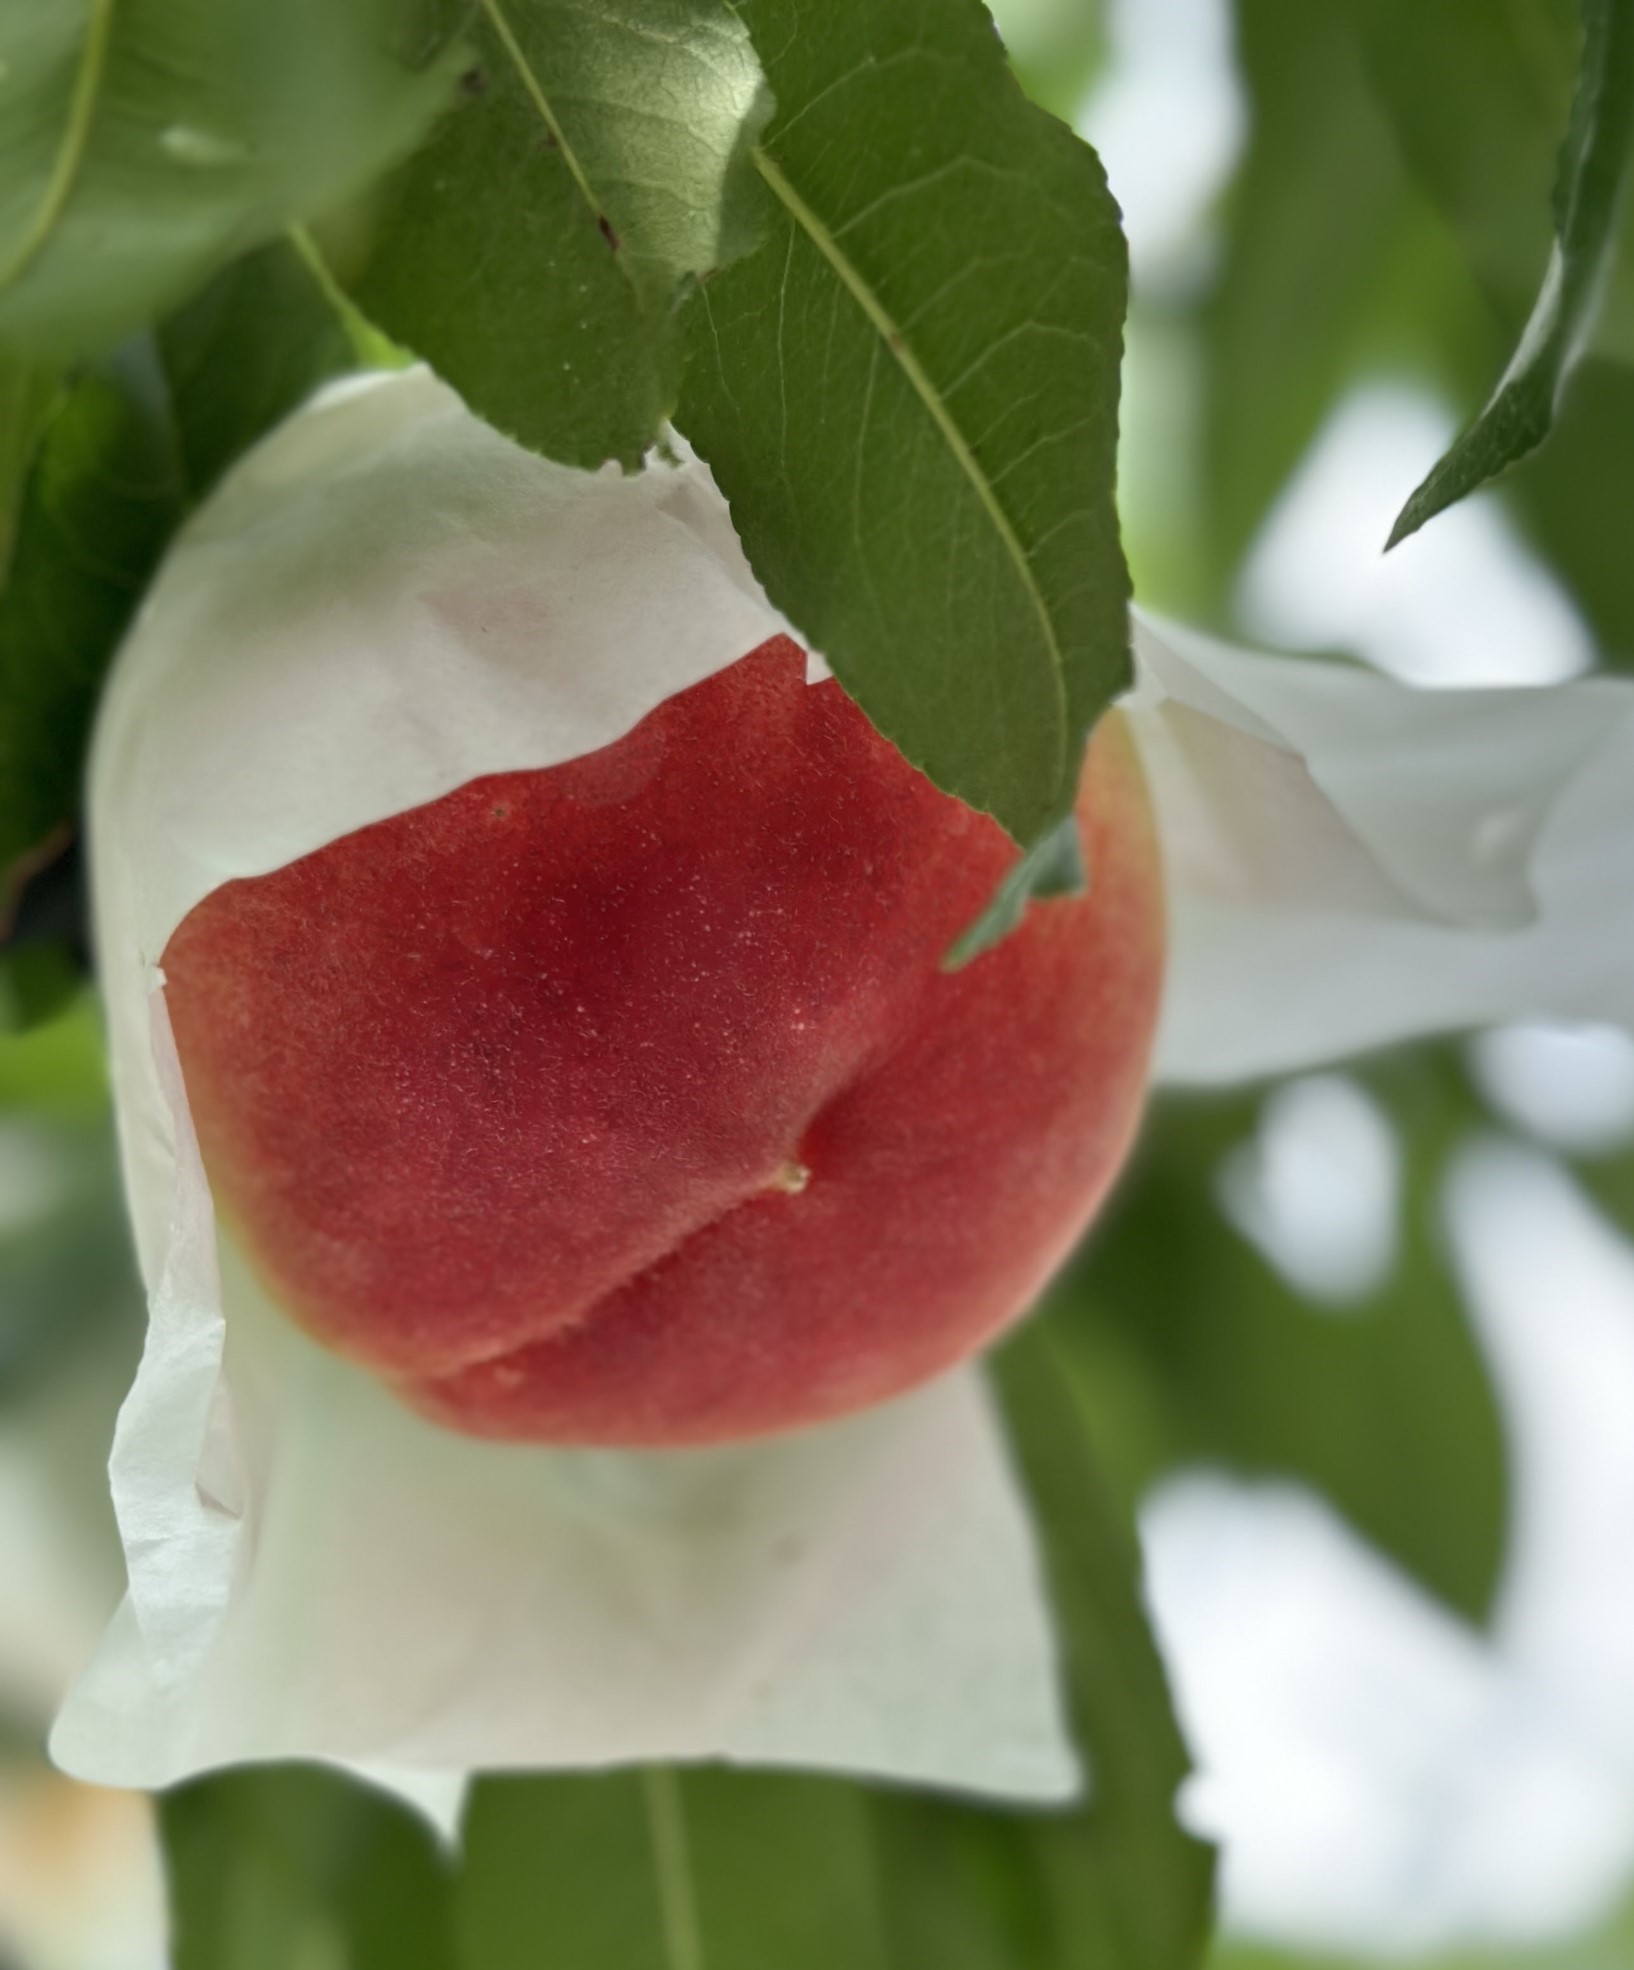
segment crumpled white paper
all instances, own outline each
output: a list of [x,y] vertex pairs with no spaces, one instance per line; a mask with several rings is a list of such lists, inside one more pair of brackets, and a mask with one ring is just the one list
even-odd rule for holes
[[1358,667],[1241,652],[1171,625],[1136,620],[1136,646],[1143,679],[1134,718],[1158,808],[1170,878],[1170,970],[1156,1065],[1161,1080],[1219,1083],[1293,1069],[1418,1035],[1532,1015],[1634,1022],[1634,682],[1603,676],[1548,688],[1424,691]]
[[[707,473],[694,461],[587,479],[509,446],[421,371],[331,390],[243,461],[173,550],[115,670],[99,726],[90,790],[97,919],[123,1155],[150,1306],[149,1344],[117,1435],[111,1471],[131,1583],[125,1604],[58,1722],[52,1749],[68,1770],[105,1782],[154,1786],[232,1759],[308,1755],[353,1763],[429,1804],[466,1769],[711,1756],[870,1773],[1042,1801],[1071,1796],[1079,1771],[1062,1723],[1051,1630],[1029,1526],[979,1375],[967,1369],[873,1413],[769,1443],[711,1451],[593,1453],[478,1444],[433,1428],[272,1312],[215,1223],[170,1039],[156,959],[185,911],[223,879],[264,871],[482,773],[553,764],[610,742],[659,702],[785,627],[753,581]],[[1602,978],[1560,975],[1561,925],[1588,941],[1615,881],[1596,792],[1628,734],[1627,686],[1432,695],[1339,666],[1255,658],[1143,621],[1129,716],[1148,765],[1170,872],[1174,951],[1161,1060],[1175,1078],[1224,1079],[1501,1012],[1601,1006],[1617,972],[1614,924],[1604,926]]]
[[706,1451],[598,1453],[483,1444],[430,1426],[270,1310],[215,1222],[168,1025],[157,959],[185,912],[223,879],[265,871],[483,773],[555,764],[611,742],[657,703],[786,628],[753,581],[709,476],[695,461],[590,477],[533,457],[496,436],[423,371],[332,390],[257,449],[206,506],[167,562],[109,682],[89,788],[96,918],[122,1154],[150,1308],[149,1343],[116,1435],[110,1471],[130,1578],[126,1602],[55,1727],[53,1755],[79,1777],[153,1787],[225,1761],[315,1755],[354,1763],[435,1805],[428,1774],[706,1756],[864,1772],[1028,1799],[1070,1798],[1081,1776],[1061,1715],[1054,1645],[1032,1533],[982,1381],[967,1371],[868,1415],[768,1443]]

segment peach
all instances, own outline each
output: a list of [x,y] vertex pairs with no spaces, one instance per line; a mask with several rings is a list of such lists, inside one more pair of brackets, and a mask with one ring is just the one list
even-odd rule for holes
[[777,638],[665,703],[606,749],[556,768],[491,776],[344,837],[270,874],[227,882],[191,909],[162,958],[177,1045],[212,1189],[274,1298],[320,1340],[379,1373],[425,1415],[480,1436],[578,1444],[667,1445],[746,1437],[828,1419],[906,1390],[984,1345],[1024,1311],[1090,1219],[1127,1152],[1142,1100],[1162,967],[1162,892],[1152,822],[1131,741],[1113,716],[1094,737],[1078,810],[1092,879],[1088,895],[1034,907],[1008,940],[952,974],[940,962],[1015,856],[997,824],[932,787],[832,682],[807,685],[802,652]]

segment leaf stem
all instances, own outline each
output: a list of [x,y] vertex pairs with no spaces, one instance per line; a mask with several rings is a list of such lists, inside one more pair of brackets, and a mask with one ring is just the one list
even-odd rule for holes
[[675,1772],[667,1767],[647,1767],[642,1775],[655,1863],[663,1938],[670,1970],[706,1970],[682,1804]]
[[69,104],[67,124],[40,204],[32,221],[8,260],[0,264],[0,290],[11,285],[23,274],[47,242],[68,202],[88,144],[91,125],[104,74],[117,0],[93,0],[85,40]]
[[291,225],[287,235],[293,248],[336,315],[359,362],[370,368],[395,369],[406,367],[412,360],[410,354],[389,338],[368,319],[339,285],[316,243],[304,226]]

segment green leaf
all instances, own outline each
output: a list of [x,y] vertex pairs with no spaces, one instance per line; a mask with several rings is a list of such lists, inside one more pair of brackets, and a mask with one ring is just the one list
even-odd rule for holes
[[57,1015],[72,1002],[84,984],[84,972],[64,946],[57,943],[33,943],[0,949],[0,1035],[29,1031]]
[[1534,541],[1567,584],[1591,625],[1601,661],[1624,670],[1634,668],[1634,584],[1629,581],[1629,541],[1634,538],[1634,366],[1597,357],[1579,364],[1547,446],[1519,466],[1507,484],[1511,499]]
[[674,306],[680,287],[746,251],[755,233],[745,150],[771,108],[749,34],[725,0],[613,0],[592,9],[563,0],[485,0],[471,36],[476,62],[466,70],[463,102],[389,188],[383,217],[354,286],[361,306],[392,335],[432,363],[490,423],[533,448],[587,468],[612,458],[632,467],[658,438],[678,387]]
[[182,509],[182,490],[165,386],[151,347],[138,344],[76,382],[50,417],[28,482],[8,583],[0,598],[0,921],[10,912],[22,876],[65,836],[77,805],[84,754],[101,677]]
[[5,587],[29,468],[61,386],[61,372],[56,364],[0,347],[0,591]]
[[1249,143],[1224,208],[1221,275],[1198,317],[1204,390],[1199,542],[1182,563],[1189,605],[1231,629],[1230,597],[1241,561],[1274,502],[1349,384],[1381,372],[1422,374],[1463,401],[1473,401],[1496,357],[1487,313],[1434,211],[1402,168],[1391,124],[1374,97],[1353,6],[1295,0],[1238,0],[1238,60],[1250,103]]
[[[8,1222],[0,1226],[0,1425],[30,1398],[71,1349],[87,1344],[106,1345],[116,1333],[121,1344],[140,1333],[143,1300],[134,1272],[111,1130],[105,1117],[69,1118],[70,1089],[53,1089],[58,1115],[6,1116],[8,1164],[44,1181],[40,1209],[28,1211],[26,1181],[8,1196]],[[0,1038],[0,1049],[28,1044]],[[101,1470],[98,1456],[85,1475]]]
[[52,360],[100,351],[167,310],[226,260],[359,189],[413,148],[449,95],[455,66],[437,43],[410,36],[418,0],[285,0],[275,8],[259,0],[7,0],[0,37],[0,337]]
[[225,469],[325,381],[358,366],[351,338],[336,309],[298,249],[282,239],[236,261],[159,328],[157,336],[189,495],[194,503],[208,492]]
[[1075,815],[1070,815],[1044,835],[1018,859],[979,918],[956,941],[944,961],[944,969],[956,970],[998,943],[1020,924],[1031,901],[1085,893],[1088,885],[1078,824]]
[[703,1769],[665,1770],[576,1777],[486,1779],[476,1787],[466,1824],[466,1862],[460,1888],[461,1970],[515,1970],[534,1961],[545,1938],[558,1960],[579,1970],[768,1970],[888,1970],[880,1925],[880,1892],[864,1788],[810,1776]]
[[1227,1220],[1217,1202],[1221,1169],[1255,1137],[1260,1095],[1172,1096],[1157,1106],[1120,1199],[1052,1300],[1076,1357],[1108,1457],[1132,1497],[1174,1466],[1204,1461],[1251,1474],[1296,1477],[1324,1493],[1358,1531],[1451,1607],[1478,1622],[1489,1612],[1505,1551],[1508,1490],[1504,1443],[1493,1391],[1441,1243],[1438,1187],[1450,1153],[1483,1120],[1449,1049],[1420,1051],[1369,1071],[1365,1082],[1397,1129],[1405,1160],[1400,1250],[1378,1289],[1335,1312],[1307,1301]]
[[[1529,1943],[1518,1938],[1413,1956],[1410,1970],[1619,1970],[1634,1959],[1634,1899],[1608,1918],[1591,1920],[1580,1932]],[[1209,1959],[1208,1970],[1373,1970],[1380,1959],[1377,1952],[1356,1955],[1249,1942],[1234,1938],[1223,1939]]]
[[1591,330],[1619,222],[1629,157],[1634,147],[1634,7],[1626,0],[1582,0],[1584,42],[1576,96],[1562,151],[1554,195],[1555,240],[1541,291],[1513,359],[1487,405],[1410,497],[1393,527],[1387,546],[1392,546],[1540,445],[1549,433],[1565,382]]
[[1507,338],[1518,336],[1536,296],[1539,269],[1552,243],[1548,192],[1569,117],[1581,31],[1576,0],[1519,0],[1497,7],[1484,0],[1358,0],[1356,7],[1369,84],[1391,125],[1403,164],[1451,228]]
[[262,1767],[208,1775],[163,1796],[159,1810],[168,1878],[174,1970],[289,1970],[335,1966],[335,1970],[455,1970],[448,1867],[426,1826],[405,1807],[331,1772],[301,1767]]
[[689,305],[688,364],[677,421],[715,471],[758,577],[884,733],[940,786],[994,815],[1028,846],[1070,811],[1088,728],[1127,678],[1126,582],[1112,495],[1126,259],[1115,210],[1094,153],[1020,94],[985,11],[972,0],[876,0],[871,6],[810,8],[791,0],[746,0],[742,7],[779,108],[754,161],[769,193],[768,238],[754,254],[705,282]]
[[22,1035],[0,1029],[0,1113],[39,1115],[55,1120],[78,1122],[103,1118],[109,1105],[100,1021],[93,995],[82,989],[72,1004]]
[[875,1797],[895,1970],[1071,1970],[1104,1964],[1122,1970],[1190,1970],[1202,1960],[1210,1928],[1212,1855],[1176,1824],[1173,1799],[1190,1766],[1141,1600],[1139,1555],[1126,1511],[1109,1492],[1098,1463],[1081,1374],[1054,1321],[1044,1319],[1026,1326],[998,1355],[996,1367],[1004,1408],[1044,1548],[1077,1734],[1088,1753],[1092,1782],[1088,1803],[1070,1812],[1007,1812],[906,1792]]

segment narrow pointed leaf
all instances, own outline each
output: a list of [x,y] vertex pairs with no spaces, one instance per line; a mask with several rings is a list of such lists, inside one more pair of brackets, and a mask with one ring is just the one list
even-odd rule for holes
[[779,109],[754,157],[768,197],[767,240],[750,256],[704,284],[689,306],[688,365],[678,422],[714,468],[759,578],[883,732],[943,788],[994,814],[1025,845],[1047,832],[1069,809],[1090,724],[1127,679],[1125,575],[1112,498],[1126,257],[1115,211],[1094,153],[1020,94],[985,11],[972,0],[879,0],[869,7],[803,7],[794,0],[747,0],[743,8]]
[[1393,547],[1428,521],[1538,447],[1548,435],[1564,385],[1591,332],[1619,224],[1634,133],[1634,5],[1628,0],[1582,0],[1584,41],[1576,95],[1560,161],[1554,196],[1555,239],[1541,290],[1514,357],[1488,404],[1415,490],[1395,522],[1387,546]]

